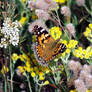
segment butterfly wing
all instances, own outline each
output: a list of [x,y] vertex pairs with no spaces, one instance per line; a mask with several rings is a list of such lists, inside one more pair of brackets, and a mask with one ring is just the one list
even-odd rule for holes
[[35,28],[36,40],[37,38],[36,45],[36,51],[38,59],[39,62],[43,65],[48,63],[48,61],[49,61],[54,58],[54,57],[60,53],[64,52],[66,50],[66,46],[65,45],[61,43],[57,43],[50,34],[49,32],[41,27],[37,27]]

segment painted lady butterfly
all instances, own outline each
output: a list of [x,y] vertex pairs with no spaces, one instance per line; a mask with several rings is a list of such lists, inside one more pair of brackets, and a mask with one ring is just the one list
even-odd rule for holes
[[36,25],[35,25],[33,30],[35,35],[36,35],[36,42],[34,46],[33,47],[35,48],[33,48],[37,61],[42,65],[46,65],[48,62],[49,61],[53,59],[54,57],[60,53],[62,53],[66,50],[66,46],[64,44],[60,43],[52,38],[52,37],[49,32],[41,27],[39,27]]

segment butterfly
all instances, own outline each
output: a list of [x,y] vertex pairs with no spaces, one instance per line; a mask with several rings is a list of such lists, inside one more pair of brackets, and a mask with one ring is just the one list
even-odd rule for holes
[[34,46],[33,50],[36,58],[38,62],[42,65],[47,65],[49,61],[50,61],[56,57],[59,53],[63,53],[66,49],[66,46],[62,43],[57,42],[59,41],[54,40],[54,38],[50,35],[49,31],[45,29],[40,26],[40,27],[37,25],[35,25],[33,29],[33,31],[36,36],[36,43],[34,43],[33,48]]

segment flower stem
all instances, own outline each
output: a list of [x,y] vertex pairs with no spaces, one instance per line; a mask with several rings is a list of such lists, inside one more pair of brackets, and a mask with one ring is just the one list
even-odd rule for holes
[[70,77],[70,73],[69,72],[67,64],[68,66],[68,60],[69,54],[66,59],[63,59],[61,56],[61,59],[63,63],[64,67],[67,77],[67,81],[69,81]]
[[[70,23],[71,17],[72,16],[67,16],[67,23]],[[67,0],[67,5],[70,9],[70,0]]]
[[12,67],[13,69],[12,65],[11,56],[11,47],[9,47],[9,51],[10,59],[10,64],[11,76],[11,92],[13,92],[13,79],[12,81],[13,76],[13,72]]
[[32,89],[30,82],[29,75],[26,75],[27,79],[30,92],[32,92],[32,90],[31,87]]
[[4,77],[5,81],[4,81],[5,83],[4,86],[5,84],[4,88],[5,92],[7,92],[7,80],[5,74]]
[[40,85],[39,90],[38,92],[41,92],[41,89],[42,85],[41,87]]
[[68,33],[67,32],[63,27],[60,20],[59,15],[57,10],[55,11],[56,13],[58,22],[60,27],[64,29],[63,30],[67,37],[68,37]]

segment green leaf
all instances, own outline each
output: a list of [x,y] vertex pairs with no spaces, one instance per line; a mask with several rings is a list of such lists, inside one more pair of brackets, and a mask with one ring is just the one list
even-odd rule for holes
[[90,59],[88,60],[87,61],[91,66],[92,64],[92,59]]

